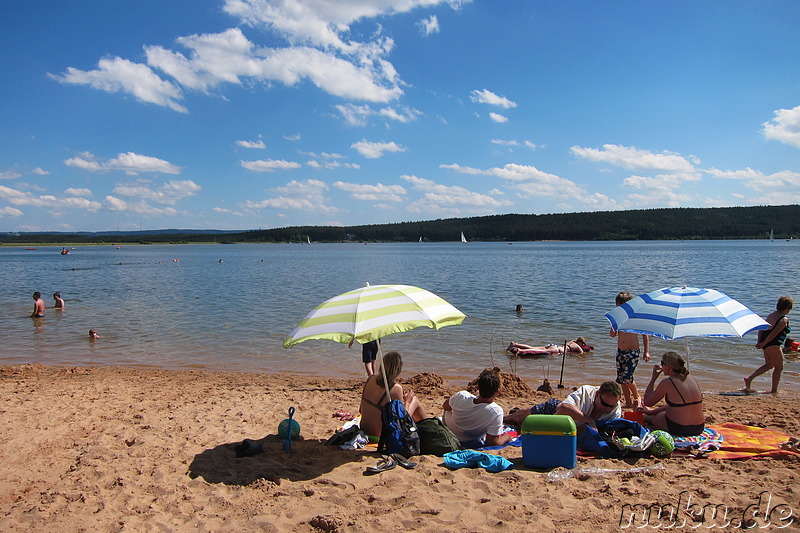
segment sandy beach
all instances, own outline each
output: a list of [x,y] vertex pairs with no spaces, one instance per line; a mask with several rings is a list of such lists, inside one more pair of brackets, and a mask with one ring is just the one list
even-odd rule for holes
[[[333,415],[341,409],[356,414],[362,381],[259,374],[153,370],[122,367],[67,368],[25,365],[0,367],[0,528],[4,531],[394,531],[407,530],[430,531],[619,531],[629,521],[631,506],[677,510],[677,527],[721,527],[741,522],[768,528],[797,527],[800,502],[795,480],[800,474],[800,457],[791,455],[742,460],[682,457],[616,460],[581,458],[572,474],[555,480],[553,473],[524,467],[521,447],[507,447],[495,452],[514,462],[514,469],[499,473],[467,468],[449,470],[439,456],[418,456],[415,469],[398,468],[368,477],[363,471],[378,461],[374,449],[348,451],[323,444],[343,422]],[[707,423],[731,422],[774,429],[800,437],[800,407],[795,396],[724,397],[706,394]],[[433,414],[450,394],[466,386],[466,382],[445,383],[436,375],[418,375],[404,380]],[[292,405],[303,431],[300,439],[292,443],[291,454],[284,453],[276,428]],[[527,393],[523,385],[508,387],[498,401],[506,410],[546,400],[546,393]],[[266,453],[237,459],[233,448],[245,438],[259,440]],[[717,509],[716,517],[707,512],[701,522],[685,509]],[[647,525],[636,521],[629,529],[656,527],[652,514]],[[670,518],[661,516],[662,529]]]

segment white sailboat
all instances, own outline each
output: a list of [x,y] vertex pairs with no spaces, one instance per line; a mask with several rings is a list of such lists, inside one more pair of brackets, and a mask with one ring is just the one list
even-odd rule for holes
[[310,237],[311,236],[307,236],[307,240],[309,245],[311,244]]
[[467,241],[463,232],[462,230],[461,235],[461,241],[462,243],[466,243],[469,241]]
[[774,241],[774,238],[773,229],[771,229],[769,239],[770,237],[770,241]]
[[421,236],[419,239],[419,243],[422,243],[423,242],[423,238]]

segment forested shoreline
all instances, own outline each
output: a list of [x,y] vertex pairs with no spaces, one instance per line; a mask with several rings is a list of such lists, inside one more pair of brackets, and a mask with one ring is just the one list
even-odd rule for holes
[[788,239],[800,234],[800,205],[714,208],[674,208],[534,215],[530,214],[511,214],[354,226],[305,226],[230,232],[215,230],[163,230],[124,232],[84,232],[0,233],[0,244],[46,243],[105,244],[114,243],[191,243],[206,242],[229,243],[275,242],[418,242],[435,242],[458,241],[462,232],[469,241],[531,241],[554,240],[577,241],[758,239],[767,238],[772,230],[776,239]]

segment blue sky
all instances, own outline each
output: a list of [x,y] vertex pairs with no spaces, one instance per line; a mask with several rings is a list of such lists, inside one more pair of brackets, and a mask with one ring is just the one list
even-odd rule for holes
[[715,207],[800,204],[800,3],[794,0],[705,2],[481,0],[125,0],[117,1],[4,1],[0,7],[0,231],[87,231],[174,228],[199,229],[250,229],[302,225],[353,225],[509,213],[548,213],[666,207]]

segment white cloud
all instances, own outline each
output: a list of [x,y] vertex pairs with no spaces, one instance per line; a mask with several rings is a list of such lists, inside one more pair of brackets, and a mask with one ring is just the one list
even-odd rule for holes
[[283,137],[284,139],[292,142],[296,142],[301,140],[302,136],[298,133],[299,134],[288,135],[284,135]]
[[98,161],[92,153],[84,152],[77,157],[71,158],[64,161],[65,165],[93,172],[118,171],[123,171],[130,175],[135,175],[142,172],[157,172],[169,174],[180,174],[181,168],[167,161],[154,157],[137,154],[131,152],[121,153],[115,158],[105,161]]
[[21,174],[15,171],[11,170],[8,170],[0,172],[0,179],[14,179],[18,178],[22,176]]
[[178,214],[179,212],[173,208],[169,207],[163,208],[156,208],[149,205],[144,200],[140,200],[132,202],[128,202],[119,198],[108,195],[104,200],[106,208],[113,211],[122,211],[129,212],[141,215],[156,216],[169,216]]
[[157,202],[162,204],[173,205],[184,198],[196,195],[203,188],[191,180],[171,180],[156,188],[151,187],[149,183],[145,182],[140,182],[133,184],[121,184],[116,186],[112,192],[121,196],[134,197]]
[[506,109],[517,107],[517,103],[510,100],[504,96],[500,96],[488,90],[484,89],[485,90],[473,90],[470,94],[470,98],[473,102],[497,106]]
[[334,187],[351,193],[351,199],[376,202],[392,202],[397,203],[403,201],[407,191],[400,185],[384,185],[380,183],[374,185],[366,184],[355,184],[338,181],[333,183]]
[[691,172],[695,171],[694,165],[688,160],[679,154],[672,152],[665,151],[657,153],[632,147],[628,147],[610,144],[605,144],[602,149],[587,148],[572,146],[569,150],[574,154],[585,159],[596,162],[606,163],[633,170],[675,172]]
[[241,160],[240,165],[244,168],[256,172],[272,172],[276,170],[287,170],[301,168],[300,163],[281,160],[265,160],[245,161]]
[[508,122],[508,118],[502,115],[492,112],[490,112],[489,115],[492,121],[499,123],[503,123]]
[[177,102],[183,98],[181,89],[173,84],[162,79],[147,66],[118,57],[101,59],[98,63],[98,70],[84,71],[71,67],[63,75],[51,75],[51,77],[63,83],[89,86],[110,93],[124,92],[133,96],[139,101],[167,107],[181,113],[189,112],[184,106]]
[[0,217],[15,217],[22,216],[23,212],[18,209],[11,207],[2,207],[0,210]]
[[0,198],[3,198],[13,205],[55,208],[73,208],[84,209],[90,211],[95,211],[101,208],[100,203],[82,198],[69,197],[59,198],[53,195],[36,195],[8,187],[0,186]]
[[729,179],[742,181],[749,188],[763,194],[762,198],[775,198],[768,202],[751,202],[755,203],[782,204],[800,203],[800,172],[786,170],[770,174],[766,174],[748,167],[742,170],[730,171],[724,171],[713,168],[706,170],[708,174],[721,179]]
[[461,186],[448,186],[426,179],[411,175],[402,175],[401,178],[409,183],[414,189],[423,193],[422,197],[408,206],[409,211],[417,213],[437,213],[441,216],[454,216],[462,214],[483,214],[494,213],[497,209],[511,203],[505,200],[499,200],[489,195],[471,191]]
[[407,106],[387,107],[376,110],[367,105],[341,104],[333,107],[339,112],[346,123],[352,126],[366,126],[369,122],[371,117],[379,117],[402,123],[409,123],[414,121],[424,114],[421,111]]
[[420,20],[417,24],[420,29],[421,34],[426,37],[436,33],[439,33],[440,29],[437,15],[431,15],[430,17]]
[[38,167],[35,167],[31,172],[32,174],[37,175],[48,175],[51,173],[47,171]]
[[370,142],[365,140],[361,140],[351,145],[351,147],[361,154],[364,157],[370,159],[374,159],[382,157],[385,152],[404,152],[408,150],[394,142]]
[[329,186],[322,181],[316,180],[297,181],[293,180],[284,186],[275,188],[276,196],[259,201],[246,201],[241,205],[247,209],[258,209],[269,208],[283,210],[301,210],[333,214],[339,212],[337,208],[329,205],[329,199],[324,196]]
[[237,140],[236,145],[243,148],[254,149],[266,149],[265,143],[261,140],[255,141]]
[[72,196],[87,197],[91,197],[92,193],[90,189],[86,188],[67,188],[64,192],[65,195]]
[[772,120],[763,124],[763,133],[766,138],[778,141],[800,148],[800,105],[791,109],[780,109],[774,112],[775,116]]
[[230,210],[225,208],[213,207],[212,210],[213,211],[218,213],[235,215],[243,218],[244,214],[239,212]]

